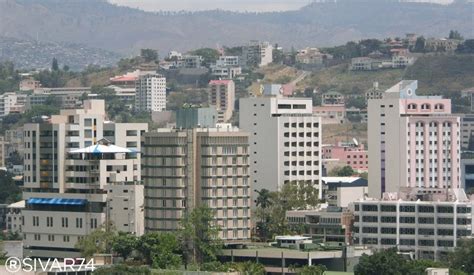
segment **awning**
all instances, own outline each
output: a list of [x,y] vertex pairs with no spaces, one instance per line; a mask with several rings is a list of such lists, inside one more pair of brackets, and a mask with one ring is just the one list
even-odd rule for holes
[[78,199],[58,198],[31,198],[27,200],[28,205],[29,204],[48,205],[85,205],[87,201],[88,200],[82,199]]

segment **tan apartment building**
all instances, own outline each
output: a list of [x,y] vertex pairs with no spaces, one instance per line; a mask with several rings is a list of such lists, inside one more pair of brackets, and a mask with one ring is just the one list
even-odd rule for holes
[[218,123],[228,122],[232,117],[234,109],[235,99],[235,83],[231,80],[211,80],[209,83],[210,92],[209,90],[209,105],[215,106],[218,111]]
[[201,205],[206,205],[215,211],[215,222],[220,228],[219,237],[228,243],[245,241],[250,239],[250,191],[248,141],[248,134],[241,132],[237,129],[207,128],[196,128],[183,131],[168,129],[162,131],[146,134],[144,140],[144,148],[142,154],[142,171],[145,189],[145,231],[174,231],[178,229],[181,220],[186,213],[190,213],[192,209]]

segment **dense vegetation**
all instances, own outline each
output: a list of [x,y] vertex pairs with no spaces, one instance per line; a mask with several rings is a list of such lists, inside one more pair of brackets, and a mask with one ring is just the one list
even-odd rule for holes
[[386,275],[422,275],[426,274],[425,270],[431,267],[450,268],[450,274],[459,275],[463,275],[472,274],[474,271],[474,239],[460,239],[454,252],[450,253],[445,261],[440,261],[436,262],[429,260],[411,260],[396,252],[396,249],[391,249],[379,251],[370,256],[364,254],[360,259],[354,270],[355,275],[378,275],[382,269]]

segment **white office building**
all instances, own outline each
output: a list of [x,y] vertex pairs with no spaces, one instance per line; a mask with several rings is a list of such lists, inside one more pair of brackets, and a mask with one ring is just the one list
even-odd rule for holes
[[42,123],[24,125],[24,181],[23,198],[27,203],[22,211],[23,221],[23,256],[44,258],[53,257],[61,258],[68,257],[79,257],[80,253],[75,246],[78,241],[107,222],[112,222],[117,230],[139,235],[143,233],[143,187],[141,183],[141,167],[140,163],[141,137],[147,130],[147,124],[133,123],[116,124],[105,120],[105,105],[103,100],[84,101],[84,109],[70,110],[62,110],[59,115],[52,116],[50,120]]
[[261,98],[240,98],[240,127],[249,133],[251,168],[252,187],[259,190],[264,188],[273,191],[278,190],[286,183],[303,181],[311,184],[318,188],[320,197],[322,196],[321,179],[321,118],[312,114],[312,100],[303,98],[259,97]]
[[[450,199],[445,201],[445,195],[434,190],[421,195],[412,196],[411,198],[387,197],[381,200],[377,199],[361,199],[353,203],[355,220],[353,228],[354,245],[362,245],[377,249],[384,249],[396,247],[401,252],[413,252],[417,259],[432,259],[437,260],[445,258],[448,252],[453,251],[460,237],[472,237],[473,220],[474,214],[473,202],[467,199],[461,188],[450,194]],[[427,196],[432,198],[428,200],[421,200]]]
[[144,74],[141,74],[136,82],[136,88],[135,109],[143,111],[149,111],[160,112],[166,109],[166,78],[161,75],[154,73],[148,73]]

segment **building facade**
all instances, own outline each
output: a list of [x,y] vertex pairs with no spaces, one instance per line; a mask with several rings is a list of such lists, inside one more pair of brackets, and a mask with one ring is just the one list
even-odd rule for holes
[[214,128],[218,120],[218,113],[215,107],[200,108],[190,107],[188,108],[183,108],[176,111],[176,128],[184,128],[186,129],[198,127],[207,128]]
[[303,181],[310,184],[319,189],[319,195],[322,196],[321,183],[321,118],[312,114],[312,100],[300,98],[259,97],[261,98],[240,98],[240,127],[249,133],[251,168],[251,175],[253,182],[253,188],[259,190],[264,188],[273,191],[279,190],[286,183]]
[[417,88],[417,81],[407,80],[402,81],[386,91],[382,99],[373,99],[368,101],[368,140],[370,169],[369,174],[369,196],[373,198],[380,198],[383,192],[398,192],[402,187],[421,188],[460,188],[460,117],[451,114],[451,100],[439,97],[429,96],[417,96],[415,92]]
[[[136,213],[138,205],[130,206],[126,204],[121,207],[109,208],[109,204],[117,192],[114,186],[127,185],[129,196],[133,195],[138,204],[143,191],[140,193],[141,168],[140,157],[136,152],[141,150],[141,136],[148,128],[147,124],[117,124],[105,121],[105,104],[103,100],[84,101],[84,109],[70,110],[61,110],[60,114],[51,117],[49,121],[33,124],[24,124],[24,181],[23,198],[27,202],[22,212],[23,220],[23,246],[24,256],[44,258],[53,257],[61,258],[68,257],[79,257],[80,253],[75,246],[80,239],[109,222],[115,223],[117,229],[134,234],[143,233],[143,221]],[[130,217],[131,222],[124,222],[112,219],[116,217]]]
[[182,131],[167,129],[159,132],[146,134],[143,155],[143,176],[145,188],[145,230],[165,232],[179,229],[182,217],[201,205],[206,205],[214,211],[215,222],[220,228],[219,236],[225,243],[246,241],[250,239],[250,194],[251,190],[248,149],[248,135],[235,129],[212,129],[197,128]]
[[268,42],[260,42],[253,39],[250,43],[242,47],[242,56],[241,61],[243,66],[256,66],[260,67],[265,66],[273,62],[273,46]]
[[135,107],[137,110],[153,112],[160,112],[166,109],[166,78],[158,74],[154,73],[147,73],[139,75],[139,76],[136,82],[136,90]]
[[416,259],[432,259],[437,260],[445,258],[448,252],[453,251],[459,238],[472,236],[473,208],[472,202],[466,201],[430,201],[386,200],[362,199],[354,203],[354,214],[355,218],[353,230],[354,245],[363,245],[378,249],[385,249],[395,247],[402,252],[414,252]]
[[235,99],[235,83],[231,80],[211,80],[209,83],[209,105],[215,106],[218,112],[218,123],[228,122],[232,117],[234,109]]
[[323,153],[322,158],[325,159],[335,159],[339,160],[352,168],[353,170],[361,172],[367,172],[369,167],[368,160],[368,152],[363,144],[356,143],[350,142],[339,142],[335,145],[323,145],[322,152]]

